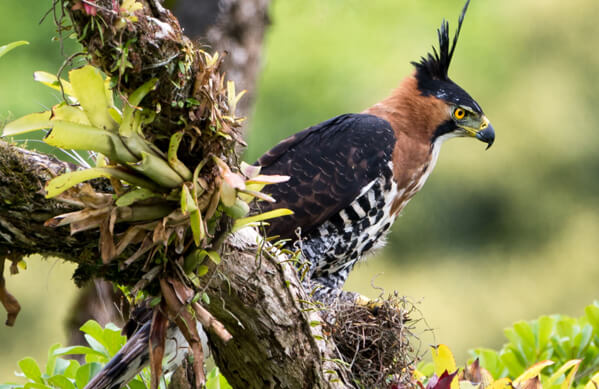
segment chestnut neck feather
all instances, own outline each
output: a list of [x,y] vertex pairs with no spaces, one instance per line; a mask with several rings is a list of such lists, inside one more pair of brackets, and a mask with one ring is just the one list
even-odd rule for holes
[[389,97],[364,111],[364,113],[375,115],[389,122],[395,133],[397,140],[393,154],[393,168],[394,178],[400,188],[407,188],[422,175],[431,162],[432,150],[432,142],[436,129],[450,118],[447,104],[432,95],[425,96],[419,91],[417,79],[413,75],[404,79],[398,88],[393,91]]

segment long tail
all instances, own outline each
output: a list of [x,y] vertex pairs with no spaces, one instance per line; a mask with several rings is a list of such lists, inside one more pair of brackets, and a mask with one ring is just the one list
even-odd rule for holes
[[[129,382],[149,364],[150,357],[149,352],[149,340],[151,321],[146,321],[129,339],[123,347],[85,387],[85,389],[117,389],[124,386]],[[184,357],[189,350],[189,345],[177,326],[171,324],[167,330],[165,349],[165,355],[166,365],[164,368],[164,373],[171,371],[181,364]],[[207,336],[198,321],[197,325],[205,355],[207,358],[208,351]]]
[[117,389],[125,385],[135,377],[149,362],[149,338],[151,321],[148,321],[131,337],[123,347],[93,379],[86,385],[85,389]]

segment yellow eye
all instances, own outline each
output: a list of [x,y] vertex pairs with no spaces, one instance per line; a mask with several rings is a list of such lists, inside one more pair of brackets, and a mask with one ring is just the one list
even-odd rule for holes
[[466,112],[464,109],[460,108],[456,108],[454,111],[454,117],[459,120],[463,119],[465,117],[466,113]]

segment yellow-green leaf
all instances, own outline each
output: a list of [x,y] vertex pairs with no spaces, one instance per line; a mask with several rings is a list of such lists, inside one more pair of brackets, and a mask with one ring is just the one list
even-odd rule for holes
[[51,198],[56,196],[76,185],[85,181],[101,177],[108,178],[114,177],[138,186],[145,187],[152,190],[157,190],[158,188],[151,183],[116,168],[91,168],[83,170],[66,173],[52,179],[46,185],[46,198]]
[[148,199],[154,197],[155,197],[160,195],[148,189],[144,188],[138,188],[124,194],[116,200],[116,205],[121,207],[128,206],[136,202]]
[[221,260],[221,258],[217,251],[208,251],[207,254],[210,259],[217,265],[220,264]]
[[11,136],[18,135],[42,129],[51,128],[53,123],[50,121],[51,113],[50,111],[41,112],[41,113],[34,113],[24,116],[9,123],[4,127],[2,136]]
[[568,389],[572,382],[573,377],[576,372],[581,361],[580,359],[574,359],[566,362],[549,377],[546,383],[548,387],[550,387],[569,370],[571,369],[570,373],[566,377],[564,381],[561,386],[562,389]]
[[92,150],[104,154],[112,160],[126,163],[129,162],[136,162],[137,158],[127,149],[117,134],[96,127],[70,122],[57,120],[52,122],[52,130],[44,140],[48,144],[60,148],[82,150]]
[[597,372],[590,378],[589,382],[585,385],[584,389],[597,389],[595,388],[599,387],[599,372]]
[[270,211],[266,212],[256,215],[236,220],[232,230],[236,231],[245,226],[251,223],[255,223],[267,220],[274,218],[283,216],[292,215],[294,211],[284,208],[280,208]]
[[52,108],[53,115],[51,120],[58,120],[70,122],[87,125],[91,125],[84,111],[79,107],[71,106],[63,103],[57,105]]
[[495,381],[489,385],[486,389],[513,389],[513,387],[509,378],[502,378]]
[[70,81],[76,97],[86,114],[89,120],[94,126],[108,130],[115,130],[116,124],[112,119],[108,110],[112,105],[106,93],[104,81],[98,69],[90,65],[70,71],[69,74]]
[[178,149],[181,141],[183,137],[183,130],[172,135],[170,139],[167,158],[169,165],[180,175],[187,181],[192,180],[192,172],[178,159],[177,154]]
[[123,136],[130,136],[135,130],[133,123],[134,123],[134,113],[140,110],[139,105],[146,94],[150,92],[156,85],[158,80],[156,78],[152,78],[134,91],[129,97],[124,107],[122,119],[119,129],[119,133]]
[[169,188],[174,188],[179,186],[183,183],[183,179],[172,169],[164,159],[142,151],[141,154],[142,160],[137,163],[130,165],[133,169],[143,174],[161,186]]
[[[433,361],[434,369],[435,374],[439,377],[445,372],[449,374],[454,373],[457,369],[455,359],[450,349],[444,343],[439,345],[431,347],[431,353]],[[454,378],[451,384],[451,389],[459,389],[459,385],[458,381]]]
[[190,223],[194,239],[194,243],[199,246],[201,241],[205,236],[205,230],[203,220],[200,212],[198,208],[190,213]]
[[188,214],[186,213],[192,212],[198,209],[197,205],[187,186],[183,184],[181,192],[180,205],[183,214]]
[[59,84],[58,78],[54,75],[50,73],[42,71],[35,71],[34,74],[34,80],[39,82],[45,85],[58,91],[61,91],[60,84],[61,82],[65,94],[75,99],[74,91],[71,84],[67,81],[61,78]]
[[540,375],[540,372],[546,367],[554,364],[554,362],[550,360],[544,360],[546,361],[541,361],[533,365],[525,371],[517,378],[514,381],[514,385],[516,386],[530,379]]
[[10,51],[17,47],[24,45],[28,45],[30,43],[26,41],[16,41],[6,45],[0,46],[0,57],[1,57]]

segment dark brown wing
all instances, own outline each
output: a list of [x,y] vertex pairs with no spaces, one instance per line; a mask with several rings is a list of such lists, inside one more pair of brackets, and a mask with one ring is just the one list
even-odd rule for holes
[[364,114],[345,114],[311,127],[284,140],[260,158],[256,163],[262,167],[261,173],[287,175],[291,177],[289,182],[268,186],[265,190],[278,201],[274,204],[260,203],[262,211],[278,208],[288,208],[294,211],[294,215],[273,219],[267,230],[268,236],[279,235],[284,238],[294,238],[296,228],[301,226],[302,234],[305,235],[347,206],[358,197],[363,188],[389,170],[388,166],[396,140],[393,130],[388,122],[376,116]]

